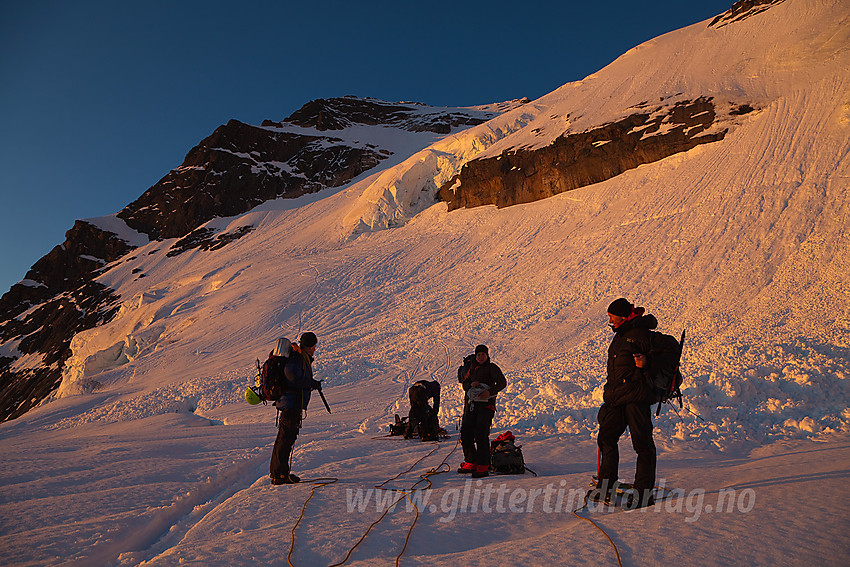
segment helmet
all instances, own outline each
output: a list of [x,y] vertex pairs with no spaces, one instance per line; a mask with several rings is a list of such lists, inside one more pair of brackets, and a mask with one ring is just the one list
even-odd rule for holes
[[245,390],[244,397],[249,404],[254,405],[260,404],[262,400],[258,394],[253,388],[250,387]]

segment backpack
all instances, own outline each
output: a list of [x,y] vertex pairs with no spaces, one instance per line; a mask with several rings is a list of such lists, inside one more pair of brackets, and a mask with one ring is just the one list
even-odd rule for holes
[[[411,429],[408,417],[401,418],[398,414],[395,414],[395,422],[388,425],[389,431],[389,436],[407,436]],[[425,430],[424,435],[420,426],[419,430],[421,441],[436,441],[449,438],[448,432],[437,424],[436,420],[433,420],[434,429],[430,430]]]
[[441,431],[436,414],[429,412],[419,424],[418,430],[420,438],[424,441],[435,441],[439,439]]
[[395,422],[389,425],[390,436],[404,435],[407,429],[408,425],[407,420],[409,419],[406,417],[402,418],[397,414],[395,414]]
[[509,430],[499,436],[491,442],[490,452],[491,460],[490,467],[493,472],[497,474],[523,474],[527,470],[536,476],[536,474],[525,466],[524,458],[520,446],[515,445],[515,437]]
[[683,377],[680,371],[680,364],[685,334],[684,330],[680,341],[669,335],[654,331],[650,331],[650,350],[647,356],[649,363],[649,372],[651,379],[651,386],[654,387],[655,401],[659,404],[655,415],[660,413],[661,404],[678,398],[680,408],[683,406],[681,388]]
[[471,354],[464,357],[462,366],[458,367],[458,381],[462,383],[464,379],[468,374],[473,362],[476,356],[475,354]]
[[286,378],[285,379],[284,369],[294,349],[291,343],[288,339],[283,338],[279,339],[277,347],[270,353],[268,358],[259,370],[259,383],[258,385],[260,396],[264,402],[271,401],[276,401],[284,394]]

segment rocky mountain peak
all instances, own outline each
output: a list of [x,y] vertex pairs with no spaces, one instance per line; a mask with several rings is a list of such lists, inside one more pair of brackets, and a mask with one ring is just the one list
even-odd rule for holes
[[440,134],[448,134],[455,128],[475,125],[497,116],[499,112],[477,111],[473,109],[442,109],[414,102],[392,103],[371,98],[362,98],[347,96],[338,98],[318,99],[310,102],[281,122],[264,121],[262,125],[282,127],[286,125],[292,125],[324,131],[342,130],[355,125],[380,125],[392,127],[412,132],[432,132]]
[[719,28],[732,23],[742,21],[767,10],[773,6],[783,2],[786,0],[738,0],[730,9],[715,18],[708,26]]

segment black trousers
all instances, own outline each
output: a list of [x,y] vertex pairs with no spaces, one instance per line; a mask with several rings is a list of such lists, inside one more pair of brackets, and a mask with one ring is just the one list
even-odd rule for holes
[[490,447],[489,434],[495,410],[484,404],[472,403],[472,409],[467,402],[462,418],[460,433],[461,442],[465,462],[473,464],[490,466]]
[[270,476],[276,478],[282,478],[286,476],[290,473],[290,465],[289,461],[293,446],[301,426],[301,411],[296,409],[290,410],[282,410],[279,415],[278,432],[274,445],[270,465]]
[[598,476],[600,484],[606,482],[609,488],[618,478],[618,467],[619,459],[618,442],[628,426],[631,436],[632,444],[637,456],[634,485],[637,490],[651,489],[655,486],[656,463],[656,449],[652,435],[653,427],[650,404],[633,403],[616,406],[604,402],[598,413],[599,431],[598,435],[599,457],[599,465]]

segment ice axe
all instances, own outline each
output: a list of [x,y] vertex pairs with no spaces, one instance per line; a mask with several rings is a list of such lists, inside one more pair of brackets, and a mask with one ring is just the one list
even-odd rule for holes
[[323,393],[321,385],[321,381],[319,381],[319,385],[317,389],[318,392],[322,400],[324,405],[329,413],[331,413],[331,410],[327,401]]

